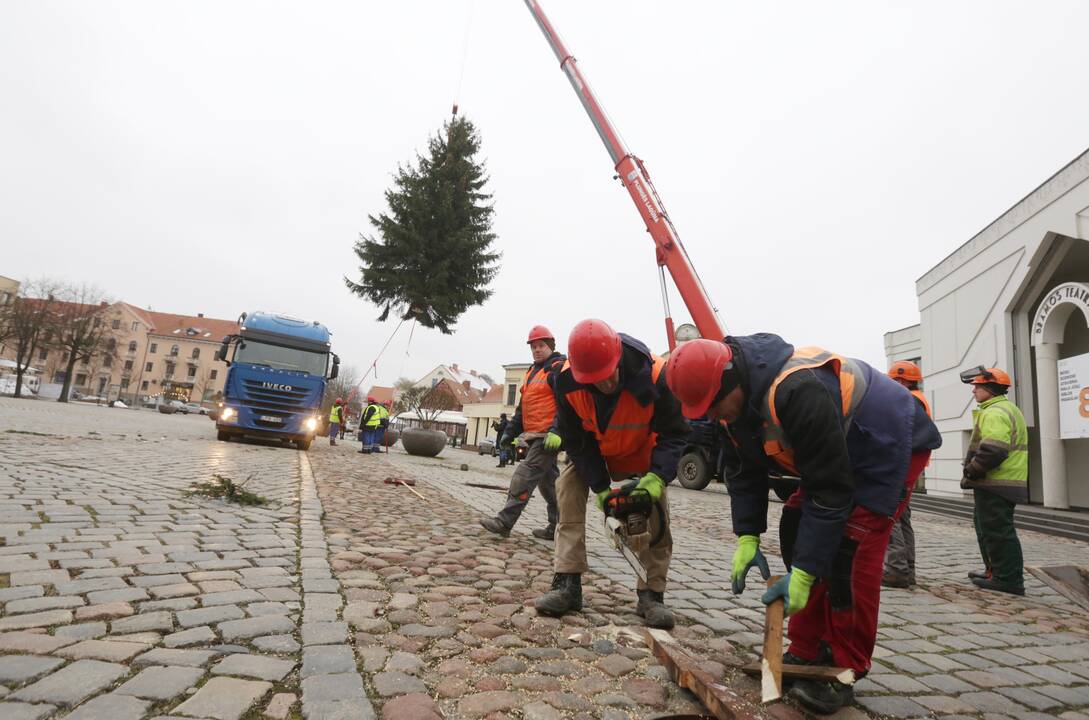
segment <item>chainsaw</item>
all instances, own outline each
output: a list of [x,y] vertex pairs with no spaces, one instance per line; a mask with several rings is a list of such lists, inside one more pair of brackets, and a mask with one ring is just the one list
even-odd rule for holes
[[649,518],[653,505],[650,495],[645,491],[636,489],[637,481],[632,481],[618,488],[614,488],[604,502],[606,533],[640,579],[646,584],[648,578],[646,569],[639,560],[638,553],[650,546]]

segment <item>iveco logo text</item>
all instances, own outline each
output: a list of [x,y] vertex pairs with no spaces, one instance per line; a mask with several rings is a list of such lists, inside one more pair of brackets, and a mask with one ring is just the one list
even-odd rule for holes
[[262,386],[267,389],[277,390],[284,391],[293,391],[293,387],[288,385],[283,384],[279,384],[267,382],[263,382]]

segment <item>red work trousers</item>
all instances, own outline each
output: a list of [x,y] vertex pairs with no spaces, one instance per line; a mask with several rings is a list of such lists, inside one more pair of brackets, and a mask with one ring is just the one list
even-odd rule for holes
[[[837,578],[821,579],[813,586],[807,606],[789,618],[788,634],[791,641],[789,652],[803,659],[816,660],[820,653],[820,642],[824,642],[831,648],[834,666],[853,669],[860,678],[869,670],[876,639],[884,558],[894,520],[900,516],[909,501],[917,478],[927,464],[931,451],[927,450],[912,454],[905,483],[906,495],[891,518],[856,505],[850,516],[844,531],[845,544],[857,543],[850,566],[843,570],[849,575],[840,577],[840,582],[849,583],[848,601],[845,607],[838,607],[845,593],[830,593],[830,585]],[[800,502],[800,492],[789,498],[793,502]],[[840,595],[834,608],[832,594]]]

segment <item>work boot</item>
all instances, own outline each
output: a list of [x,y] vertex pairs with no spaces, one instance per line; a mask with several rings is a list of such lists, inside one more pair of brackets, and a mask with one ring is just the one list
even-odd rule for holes
[[330,440],[330,444],[331,446],[335,446],[336,444],[336,440],[331,438]]
[[980,588],[990,590],[1021,596],[1025,594],[1023,585],[1015,585],[997,580],[991,577],[984,578],[972,578],[973,584]]
[[582,598],[581,575],[576,573],[555,573],[552,583],[552,589],[534,601],[535,608],[540,614],[555,617],[559,617],[568,612],[582,610]]
[[991,578],[992,574],[990,569],[985,569],[983,570],[977,570],[969,571],[968,574],[969,579],[975,580],[976,579],[987,579]]
[[892,588],[908,588],[914,584],[914,580],[904,575],[897,573],[888,572],[883,574],[881,582],[882,586]]
[[484,518],[479,521],[480,525],[490,532],[505,538],[509,537],[510,533],[510,528],[505,527],[497,518]]
[[647,589],[637,591],[638,602],[636,610],[637,614],[644,618],[645,623],[648,627],[666,629],[672,629],[674,625],[674,617],[672,611],[665,606],[663,593]]
[[793,685],[792,694],[807,708],[821,714],[833,714],[844,706],[854,703],[853,686],[844,684],[837,681],[799,680]]
[[544,528],[533,529],[531,533],[534,537],[549,541],[554,541],[555,537],[555,527],[551,525]]

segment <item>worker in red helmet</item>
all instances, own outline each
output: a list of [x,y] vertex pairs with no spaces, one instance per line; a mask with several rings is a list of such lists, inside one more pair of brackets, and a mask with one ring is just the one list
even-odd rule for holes
[[335,446],[337,436],[340,432],[341,426],[344,421],[343,412],[343,399],[338,397],[331,408],[328,421],[328,434],[330,445]]
[[553,540],[558,516],[555,482],[558,475],[557,456],[562,442],[556,426],[556,403],[550,379],[562,366],[566,357],[555,350],[555,337],[546,327],[539,325],[531,329],[527,341],[533,362],[523,377],[518,405],[513,417],[505,427],[499,443],[502,448],[516,440],[527,445],[525,459],[517,465],[512,477],[505,506],[495,517],[482,519],[480,523],[484,528],[503,537],[507,537],[523,511],[535,489],[539,487],[541,495],[546,500],[548,523],[546,527],[532,530],[532,534],[540,539]]
[[[755,565],[767,578],[770,569],[760,549],[760,536],[767,528],[769,470],[800,477],[800,487],[783,507],[779,533],[782,557],[789,571],[761,596],[764,604],[783,598],[792,642],[784,660],[792,664],[829,664],[853,669],[859,677],[869,670],[876,639],[883,559],[894,516],[906,501],[908,490],[941,440],[936,427],[910,393],[867,364],[816,348],[796,348],[774,334],[760,334],[715,340],[699,339],[682,344],[671,356],[665,375],[687,418],[706,417],[724,424],[742,462],[729,484],[733,529],[739,540],[732,560],[731,581],[735,595],[744,591],[747,572]],[[853,699],[852,686],[835,681],[806,680],[797,682],[792,691],[810,710],[831,714]]]
[[363,454],[369,454],[381,451],[380,439],[382,422],[383,418],[388,418],[388,412],[383,404],[378,402],[373,395],[367,395],[367,405],[360,416],[360,438],[362,442],[362,448],[359,452]]
[[[882,582],[883,587],[906,588],[916,583],[915,564],[915,537],[911,519],[911,507],[909,502],[904,504],[902,513],[895,519],[886,553]],[[909,390],[926,411],[928,416],[932,416],[929,404],[919,386],[922,379],[922,372],[918,365],[910,361],[896,361],[887,372],[888,376]]]
[[[641,341],[615,331],[601,320],[583,320],[572,330],[568,345],[569,360],[554,379],[559,434],[570,461],[561,472],[556,484],[559,509],[552,589],[534,602],[540,614],[559,616],[582,608],[581,575],[588,571],[585,541],[586,503],[589,492],[595,493],[597,507],[605,513],[619,513],[622,502],[638,503],[646,512],[649,528],[648,543],[636,552],[648,578],[637,581],[637,611],[648,626],[669,629],[675,621],[663,598],[672,551],[666,484],[672,480],[689,431],[676,399],[666,385],[663,360],[653,355]],[[614,491],[612,481],[627,481]]]

